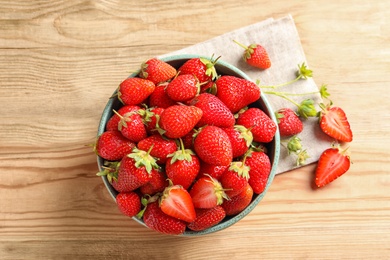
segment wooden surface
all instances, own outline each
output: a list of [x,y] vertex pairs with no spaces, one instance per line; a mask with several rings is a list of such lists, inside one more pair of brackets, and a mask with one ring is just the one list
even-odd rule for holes
[[[351,1],[347,0],[301,1],[195,1],[118,1],[111,0],[87,1],[78,0],[60,1],[0,1],[0,259],[284,259],[388,259],[390,252],[390,118],[389,113],[390,105],[390,1]],[[145,59],[191,45],[270,17],[278,18],[289,14],[293,15],[305,52],[318,84],[327,83],[334,102],[343,107],[349,118],[355,137],[350,147],[353,164],[348,173],[327,187],[317,190],[311,189],[315,164],[277,176],[262,203],[239,223],[227,229],[204,237],[190,238],[163,236],[149,230],[120,214],[99,177],[95,176],[97,167],[95,155],[87,145],[94,141],[100,116],[108,98],[119,83]]]

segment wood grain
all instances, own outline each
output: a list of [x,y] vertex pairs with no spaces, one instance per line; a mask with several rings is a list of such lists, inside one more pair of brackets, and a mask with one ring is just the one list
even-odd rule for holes
[[[387,259],[390,251],[390,151],[390,117],[388,113],[390,93],[387,89],[390,79],[390,3],[386,1],[360,1],[354,5],[348,0],[328,1],[247,1],[243,4],[236,1],[125,1],[109,0],[91,1],[81,0],[59,1],[0,1],[0,198],[0,259],[274,259]],[[109,97],[121,81],[147,58],[179,49],[247,25],[272,17],[278,18],[290,13],[294,17],[306,55],[318,84],[327,84],[334,103],[343,107],[347,113],[354,133],[354,140],[350,145],[353,163],[349,173],[323,189],[312,189],[314,164],[277,176],[263,201],[244,219],[228,229],[202,237],[173,237],[157,234],[120,214],[100,179],[95,175],[97,171],[96,157],[88,145],[94,142],[101,113]]]

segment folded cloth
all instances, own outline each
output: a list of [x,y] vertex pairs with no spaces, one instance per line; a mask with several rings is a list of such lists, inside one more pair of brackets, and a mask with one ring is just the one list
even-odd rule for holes
[[[292,15],[290,15],[277,19],[269,19],[224,34],[203,42],[160,56],[161,57],[183,54],[194,54],[209,57],[213,55],[216,57],[221,56],[220,59],[237,67],[247,74],[254,81],[260,80],[260,86],[269,86],[276,85],[287,82],[295,78],[298,68],[298,64],[304,63],[308,65]],[[302,149],[305,149],[310,157],[306,159],[306,164],[315,163],[323,151],[330,146],[331,140],[324,135],[319,127],[318,118],[310,118],[303,121],[304,125],[304,130],[297,136],[301,139]],[[272,64],[270,69],[262,70],[246,64],[242,58],[243,51],[245,50],[232,41],[235,40],[245,45],[249,45],[253,43],[260,44],[266,49]],[[276,89],[280,91],[291,93],[304,93],[315,92],[319,90],[312,77],[307,79],[302,79],[292,84]],[[296,162],[297,157],[294,153],[289,155],[285,146],[287,139],[281,139],[282,144],[277,174],[285,172],[301,166],[298,166]],[[296,111],[297,107],[290,102],[278,96],[273,95],[269,95],[262,93],[268,100],[274,110],[286,107],[291,108]],[[293,96],[294,101],[299,103],[303,100],[310,98],[317,104],[323,102],[319,93],[302,96]]]

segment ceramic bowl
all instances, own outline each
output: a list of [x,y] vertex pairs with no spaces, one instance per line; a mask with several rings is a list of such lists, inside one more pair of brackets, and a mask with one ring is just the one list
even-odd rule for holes
[[[264,192],[258,195],[254,194],[252,201],[243,211],[236,215],[227,217],[220,223],[212,227],[202,231],[195,231],[187,230],[180,236],[198,236],[207,234],[222,230],[231,226],[239,221],[251,212],[260,202],[265,195],[274,178],[278,164],[280,148],[280,140],[279,131],[277,131],[273,140],[267,144],[267,150],[272,164],[271,172]],[[115,96],[114,98],[110,98],[102,114],[98,129],[98,136],[103,133],[107,122],[113,114],[113,109],[117,110],[123,105]],[[251,80],[245,73],[236,67],[223,61],[219,60],[215,66],[219,76],[220,75],[230,75],[246,79]],[[265,96],[261,95],[260,99],[250,105],[252,106],[260,108],[276,123],[276,120],[273,109]],[[178,68],[188,60],[200,56],[190,55],[177,55],[168,57],[162,59],[176,68]],[[102,176],[102,179],[108,191],[114,200],[115,201],[118,193],[110,184],[106,176]],[[98,156],[97,161],[100,172],[104,162],[104,159]],[[145,226],[143,221],[135,217],[132,217],[135,221]],[[135,72],[128,77],[136,77],[139,72]]]

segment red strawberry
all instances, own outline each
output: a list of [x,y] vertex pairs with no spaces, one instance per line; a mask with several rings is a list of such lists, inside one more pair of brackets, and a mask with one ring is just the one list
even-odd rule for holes
[[157,201],[148,204],[143,215],[143,220],[146,226],[153,230],[164,234],[175,235],[179,235],[185,232],[186,227],[186,223],[176,218],[170,216],[164,213],[160,208]]
[[186,189],[179,185],[171,185],[164,189],[163,194],[160,199],[160,207],[163,212],[168,215],[177,219],[182,220],[186,222],[191,222],[195,220],[196,216],[195,209],[190,195]]
[[132,217],[136,215],[140,212],[141,208],[141,202],[140,198],[138,194],[134,192],[120,192],[116,197],[116,202],[119,209],[123,214],[127,216]]
[[250,177],[248,181],[252,188],[254,193],[259,194],[263,192],[266,186],[271,170],[271,163],[268,155],[261,151],[249,151],[246,158],[245,163],[250,168],[249,173]]
[[214,165],[203,162],[201,162],[201,167],[199,173],[197,177],[198,179],[205,176],[209,175],[217,180],[220,180],[220,178],[225,171],[229,168],[229,165],[220,166],[218,165]]
[[221,206],[216,206],[216,207],[208,209],[196,209],[196,218],[193,222],[188,224],[187,227],[192,230],[195,231],[201,231],[216,225],[222,221],[225,218],[226,214],[224,210]]
[[161,60],[156,58],[152,58],[147,61],[141,65],[141,70],[139,74],[140,77],[151,81],[156,84],[167,81],[171,79],[175,76],[177,72],[176,69],[169,64]]
[[261,92],[259,87],[254,83],[248,80],[228,75],[224,75],[217,79],[215,83],[217,88],[217,92],[216,96],[230,109],[233,114],[237,112],[251,103],[259,99]]
[[186,74],[190,74],[195,76],[201,83],[213,80],[217,77],[217,73],[214,66],[219,58],[213,60],[213,58],[209,59],[205,58],[192,58],[185,62],[178,70],[181,75]]
[[168,185],[167,177],[165,173],[165,172],[157,170],[152,170],[151,172],[149,181],[147,183],[140,187],[140,192],[145,195],[147,194],[152,196],[153,195],[159,192],[162,192]]
[[155,107],[168,108],[168,107],[176,104],[176,101],[172,100],[167,94],[165,88],[167,87],[168,83],[164,83],[164,84],[157,85],[153,93],[150,95],[149,100],[149,107]]
[[198,121],[197,128],[205,125],[214,125],[220,127],[231,127],[234,125],[235,121],[233,113],[227,107],[224,103],[215,96],[211,94],[207,93],[203,93],[190,100],[190,104],[197,107],[201,109],[203,113],[203,115],[199,122]]
[[149,154],[157,159],[157,163],[162,164],[164,164],[167,160],[169,155],[173,153],[177,150],[177,145],[175,141],[171,139],[166,139],[161,136],[162,135],[156,134],[148,137],[138,142],[137,147],[141,150],[147,151],[151,149]]
[[197,133],[194,142],[194,150],[201,160],[207,163],[215,165],[229,165],[232,161],[233,157],[232,146],[229,139],[228,135],[220,128],[215,126],[206,126]]
[[138,111],[134,111],[126,113],[122,115],[121,115],[117,112],[114,109],[114,113],[115,113],[119,116],[120,120],[118,124],[118,129],[122,134],[125,137],[131,141],[132,141],[136,143],[143,139],[147,137],[147,134],[146,129],[141,116]]
[[138,106],[128,105],[124,105],[116,112],[118,113],[114,113],[108,121],[107,120],[106,129],[107,131],[114,130],[119,130],[119,125],[121,118],[120,116],[122,116],[128,113],[134,112],[138,112],[141,108]]
[[242,192],[242,191],[246,186],[248,184],[249,174],[249,168],[245,163],[240,161],[235,161],[237,162],[232,162],[230,167],[224,173],[221,177],[220,181],[225,191],[229,198],[232,198]]
[[119,192],[127,192],[132,191],[144,185],[150,181],[151,176],[151,172],[157,170],[153,168],[158,168],[154,158],[147,152],[139,150],[135,148],[132,153],[124,157],[120,162],[118,170],[117,180],[112,180],[112,186]]
[[210,176],[205,176],[198,179],[191,188],[190,193],[195,208],[212,208],[223,203],[224,199],[228,199],[228,198],[220,182]]
[[269,58],[268,54],[265,48],[262,46],[258,44],[251,44],[248,46],[246,46],[236,41],[233,41],[236,43],[240,46],[245,49],[243,56],[244,61],[248,64],[255,67],[262,69],[267,69],[271,67],[271,62]]
[[303,128],[303,124],[299,117],[298,116],[292,109],[288,108],[283,108],[278,110],[275,114],[278,121],[278,125],[280,134],[280,136],[285,137],[296,135],[302,132]]
[[251,186],[252,185],[247,184],[245,188],[242,190],[243,191],[229,200],[225,200],[221,206],[223,207],[225,211],[227,216],[235,215],[241,212],[242,211],[251,203],[253,195],[253,190]]
[[223,128],[223,129],[228,136],[232,145],[233,154],[233,158],[235,158],[244,155],[247,151],[253,140],[253,137],[252,132],[245,127],[240,125],[235,125],[234,127],[228,128]]
[[277,127],[276,123],[266,114],[262,110],[258,108],[253,107],[240,114],[236,122],[236,124],[242,125],[250,129],[253,135],[253,140],[257,142],[266,143],[271,142],[274,137],[275,133],[276,133]]
[[172,182],[173,184],[177,185],[181,185],[184,189],[188,189],[191,185],[195,179],[199,172],[200,168],[200,162],[197,156],[190,150],[184,148],[184,145],[180,138],[181,145],[180,149],[173,153],[169,155],[169,157],[165,165],[165,170],[168,177]]
[[322,111],[320,113],[319,117],[320,127],[324,133],[334,138],[339,141],[344,142],[351,142],[353,139],[353,135],[347,118],[345,113],[342,108],[338,107],[332,107],[331,104],[327,106],[321,104]]
[[98,138],[95,145],[94,149],[99,156],[107,160],[113,160],[111,161],[121,160],[123,157],[131,152],[135,146],[135,144],[126,138],[117,130],[112,130],[110,131],[106,131],[101,134]]
[[161,115],[159,124],[161,128],[165,131],[164,134],[169,138],[178,138],[182,137],[191,131],[197,123],[198,123],[202,116],[202,110],[196,107],[192,106],[179,105],[175,105],[165,109]]
[[119,86],[118,93],[118,97],[121,102],[126,105],[137,105],[145,101],[148,96],[155,90],[155,84],[151,81],[135,77],[131,78],[126,78]]
[[167,95],[173,100],[175,101],[184,102],[189,100],[195,97],[199,92],[200,87],[198,79],[193,75],[191,74],[181,74],[176,77],[167,85],[166,90]]
[[333,181],[348,171],[350,167],[350,157],[346,154],[346,150],[343,150],[339,147],[333,147],[325,150],[321,155],[319,159],[315,173],[316,178],[315,179],[315,183],[317,187],[322,187]]

